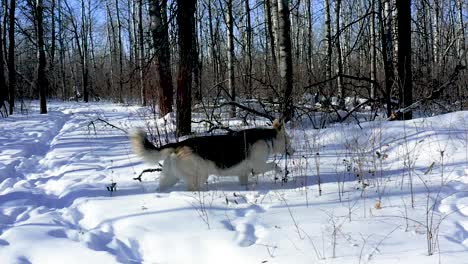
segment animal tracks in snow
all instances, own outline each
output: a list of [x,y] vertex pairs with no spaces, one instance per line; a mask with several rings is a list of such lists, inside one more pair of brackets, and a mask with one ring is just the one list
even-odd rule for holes
[[235,239],[237,244],[242,247],[248,247],[257,243],[260,239],[264,237],[267,232],[265,226],[257,221],[262,218],[258,215],[265,213],[267,210],[261,205],[254,203],[258,198],[258,194],[250,194],[242,195],[234,193],[232,198],[225,198],[229,201],[234,202],[236,207],[233,211],[233,216],[232,220],[227,214],[226,216],[228,219],[220,221],[228,230],[236,232]]
[[[447,239],[453,242],[461,244],[467,248],[468,248],[468,185],[460,183],[453,188],[453,194],[445,199],[443,199],[438,209],[443,214],[449,217],[455,218],[454,225],[454,229],[451,234],[447,236]],[[465,188],[460,188],[463,186]]]

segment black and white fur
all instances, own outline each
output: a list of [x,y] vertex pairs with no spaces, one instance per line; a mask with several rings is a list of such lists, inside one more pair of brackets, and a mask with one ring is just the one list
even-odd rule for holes
[[175,143],[170,143],[158,148],[149,142],[144,131],[140,130],[131,134],[130,139],[135,153],[149,163],[155,164],[164,159],[162,173],[160,180],[160,190],[164,190],[176,184],[180,179],[184,181],[189,191],[199,190],[202,185],[207,181],[209,175],[226,176],[238,176],[241,184],[246,185],[250,174],[259,174],[271,171],[282,171],[275,162],[267,162],[269,156],[276,154],[292,154],[293,150],[283,124],[276,119],[272,128],[255,128],[237,131],[222,135],[198,136]]

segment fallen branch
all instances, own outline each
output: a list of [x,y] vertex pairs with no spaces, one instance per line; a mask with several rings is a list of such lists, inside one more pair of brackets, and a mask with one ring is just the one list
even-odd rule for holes
[[139,180],[137,181],[142,182],[141,176],[142,177],[144,173],[159,172],[163,170],[160,168],[155,168],[153,169],[146,169],[141,172],[138,177],[133,178],[133,180]]
[[273,121],[275,118],[272,116],[266,113],[263,113],[256,110],[243,105],[233,101],[229,101],[231,102],[224,103],[219,106],[219,107],[223,107],[228,105],[235,106],[243,110],[251,113],[255,115],[269,119],[271,121]]
[[423,98],[418,100],[410,105],[406,107],[399,109],[390,116],[387,120],[389,121],[398,120],[406,113],[412,111],[418,107],[423,103],[429,101],[436,100],[434,99],[439,99],[445,89],[456,82],[457,80],[459,75],[462,70],[466,69],[466,66],[459,63],[455,68],[453,73],[450,75],[449,80],[438,87],[437,89],[433,89],[429,95]]
[[128,134],[128,131],[125,130],[112,124],[107,121],[100,118],[98,118],[94,120],[89,122],[88,127],[88,131],[90,126],[93,126],[93,128],[96,135],[96,130],[95,123],[97,122],[101,122],[108,126],[112,127],[113,128],[121,131],[125,133],[126,134]]

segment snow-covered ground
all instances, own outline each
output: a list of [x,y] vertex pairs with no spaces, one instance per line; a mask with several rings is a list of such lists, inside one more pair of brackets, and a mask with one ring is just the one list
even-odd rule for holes
[[[281,183],[271,172],[253,179],[247,188],[238,185],[236,178],[210,178],[205,192],[186,192],[182,183],[164,193],[158,191],[158,172],[145,174],[142,182],[132,180],[143,170],[152,167],[141,163],[132,153],[126,133],[97,120],[99,118],[126,130],[147,124],[147,115],[142,108],[121,106],[105,103],[88,104],[51,102],[49,114],[16,115],[0,120],[0,263],[380,263],[468,263],[468,112],[459,112],[404,122],[400,121],[390,122],[381,121],[334,125],[326,129],[315,130],[306,122],[294,124],[289,129],[296,152],[292,158],[277,157],[278,163],[290,171],[288,183]],[[114,182],[117,191],[108,191]],[[432,249],[433,255],[428,256],[428,248]],[[318,178],[322,192],[319,196]],[[159,134],[166,131],[160,127]]]

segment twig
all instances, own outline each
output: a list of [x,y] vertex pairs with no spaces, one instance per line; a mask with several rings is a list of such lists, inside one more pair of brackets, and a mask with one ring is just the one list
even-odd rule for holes
[[142,179],[141,178],[144,173],[157,172],[159,172],[163,170],[160,168],[149,168],[151,169],[146,169],[141,172],[138,177],[133,178],[133,180],[139,180],[137,181],[142,182]]

